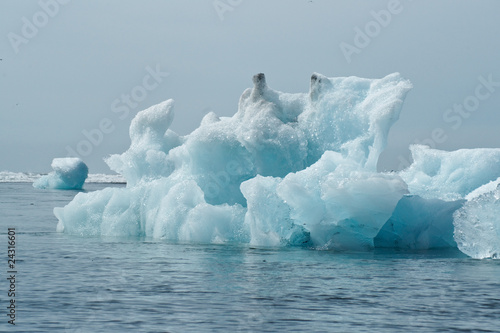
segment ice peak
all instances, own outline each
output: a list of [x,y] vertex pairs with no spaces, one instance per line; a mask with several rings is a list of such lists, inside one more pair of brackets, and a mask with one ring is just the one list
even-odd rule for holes
[[317,100],[320,94],[326,89],[333,87],[333,85],[331,81],[325,76],[321,74],[317,73],[313,73],[311,77],[310,90],[310,97],[311,101],[313,101]]

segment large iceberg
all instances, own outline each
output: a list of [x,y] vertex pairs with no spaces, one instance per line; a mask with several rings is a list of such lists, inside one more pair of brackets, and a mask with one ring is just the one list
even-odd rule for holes
[[33,184],[34,188],[47,189],[66,189],[64,190],[72,189],[81,190],[88,175],[88,167],[81,159],[68,157],[69,158],[54,158],[51,164],[53,171],[50,173],[39,178]]
[[127,182],[126,188],[110,188],[90,193],[80,193],[65,208],[55,208],[54,212],[59,221],[57,231],[86,236],[129,236],[171,240],[216,243],[236,242],[262,246],[302,246],[319,249],[360,250],[382,247],[417,249],[440,247],[463,247],[459,232],[469,233],[466,227],[454,220],[457,210],[466,208],[470,201],[466,196],[481,186],[499,177],[500,149],[443,152],[420,146],[412,146],[414,162],[408,169],[398,173],[381,173],[376,170],[378,159],[385,146],[390,128],[398,118],[405,97],[412,84],[396,73],[381,79],[366,79],[354,77],[328,78],[319,74],[312,74],[310,92],[295,94],[284,93],[268,88],[263,73],[253,76],[254,87],[243,92],[236,113],[233,117],[218,117],[213,111],[203,118],[199,127],[189,135],[181,136],[169,129],[174,117],[173,100],[168,100],[138,113],[130,125],[131,146],[124,154],[111,156],[105,160],[110,168],[124,176]]

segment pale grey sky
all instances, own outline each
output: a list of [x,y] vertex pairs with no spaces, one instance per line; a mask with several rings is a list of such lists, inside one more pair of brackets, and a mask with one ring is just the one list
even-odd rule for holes
[[102,159],[110,154],[123,152],[129,147],[128,127],[134,114],[151,105],[170,98],[176,101],[176,116],[171,128],[181,134],[187,134],[198,126],[204,114],[211,110],[224,117],[236,113],[238,99],[245,88],[252,86],[251,78],[255,73],[264,72],[271,88],[286,92],[308,92],[310,75],[315,71],[330,77],[352,75],[376,79],[397,71],[414,83],[414,89],[409,93],[399,120],[391,132],[387,149],[379,165],[383,169],[396,169],[406,157],[408,144],[423,140],[441,149],[500,147],[500,45],[498,39],[500,31],[500,1],[409,1],[249,0],[93,1],[62,0],[16,1],[0,0],[0,170],[48,172],[53,158],[66,156],[71,149],[80,155],[93,173],[110,171]]

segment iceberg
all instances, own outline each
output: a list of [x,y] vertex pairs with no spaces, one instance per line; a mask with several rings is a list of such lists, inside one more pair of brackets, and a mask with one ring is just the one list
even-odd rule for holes
[[70,189],[81,190],[88,175],[88,167],[80,158],[54,158],[51,164],[51,166],[54,171],[41,177],[33,182],[33,187],[41,189],[62,189],[66,190]]
[[[89,193],[79,193],[66,207],[55,207],[54,213],[58,220],[57,231],[83,236],[141,237],[185,242],[222,243],[236,242],[260,246],[300,246],[317,249],[348,250],[368,250],[377,247],[412,249],[456,247],[472,257],[496,256],[498,252],[498,235],[490,235],[485,249],[470,246],[486,235],[473,231],[468,218],[478,204],[498,209],[494,200],[497,187],[486,184],[500,177],[500,149],[461,150],[454,152],[445,152],[418,145],[411,146],[414,163],[402,172],[377,172],[377,162],[386,145],[389,130],[398,119],[405,97],[413,85],[396,72],[378,80],[353,77],[329,78],[315,72],[311,78],[309,92],[292,94],[277,91],[268,87],[264,73],[253,76],[253,87],[245,90],[239,100],[237,112],[231,117],[220,117],[212,112],[206,115],[197,129],[183,137],[170,129],[174,116],[174,101],[167,100],[138,113],[132,121],[129,132],[131,141],[129,149],[123,153],[109,156],[105,161],[111,169],[124,177],[127,184],[125,188],[111,188]],[[491,226],[483,220],[484,230],[491,230]]]

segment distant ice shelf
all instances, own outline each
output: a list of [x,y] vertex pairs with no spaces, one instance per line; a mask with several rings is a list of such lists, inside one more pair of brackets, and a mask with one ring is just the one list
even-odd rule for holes
[[[17,172],[4,171],[0,171],[0,183],[32,183],[46,174],[37,173]],[[124,177],[120,175],[110,174],[89,174],[85,182],[86,183],[124,183],[126,182]]]

